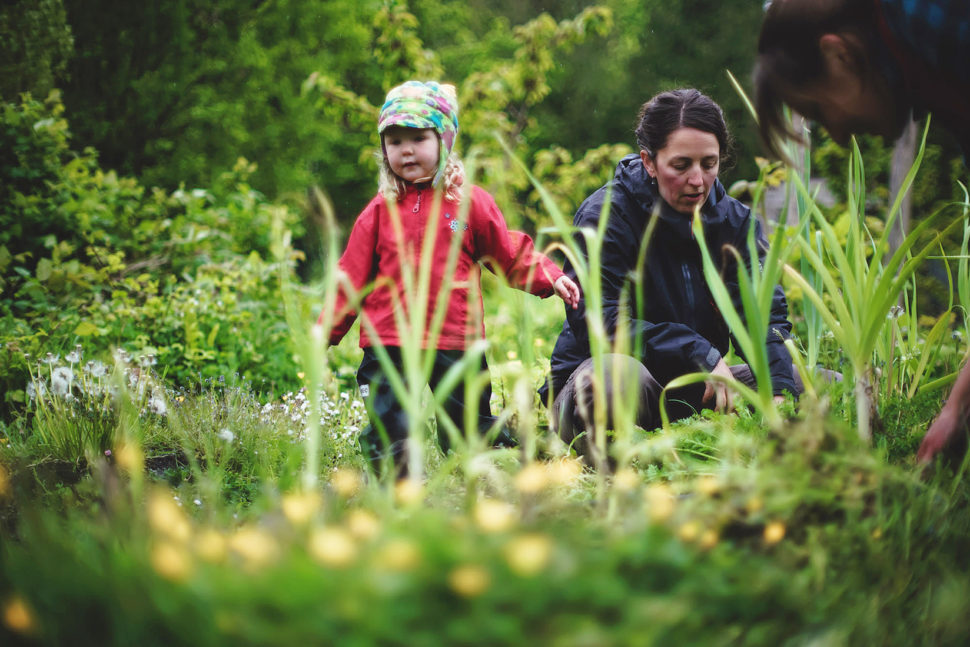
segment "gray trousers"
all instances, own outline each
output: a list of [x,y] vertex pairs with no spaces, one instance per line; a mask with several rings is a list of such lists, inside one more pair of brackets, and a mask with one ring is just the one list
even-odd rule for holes
[[[635,424],[648,431],[661,425],[659,403],[662,386],[652,375],[645,365],[632,356],[623,354],[605,354],[603,358],[604,366],[604,394],[607,407],[607,429],[613,428],[614,395],[618,390],[621,398],[627,398],[636,409]],[[556,396],[550,414],[550,426],[566,444],[570,444],[585,431],[593,428],[594,372],[593,359],[589,358],[579,365]],[[671,420],[686,418],[703,408],[704,383],[699,383],[669,391],[666,398],[667,412]],[[755,387],[756,383],[750,368],[746,363],[730,367],[733,377],[746,386]],[[573,448],[580,454],[588,454],[594,443],[588,433],[584,441]],[[797,397],[804,388],[798,372],[793,369]],[[839,380],[841,376],[834,373],[825,379]]]

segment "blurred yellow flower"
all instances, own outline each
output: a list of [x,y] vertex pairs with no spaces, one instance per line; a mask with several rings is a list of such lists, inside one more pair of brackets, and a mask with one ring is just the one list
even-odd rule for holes
[[163,541],[156,544],[151,550],[150,561],[153,568],[158,574],[167,579],[174,581],[184,581],[191,574],[192,564],[190,557],[184,547],[169,541]]
[[763,535],[765,543],[772,545],[777,543],[782,540],[785,535],[786,529],[784,524],[779,521],[772,521],[765,526]]
[[6,627],[15,632],[23,634],[30,634],[38,627],[33,612],[30,607],[24,599],[17,594],[5,602],[3,612],[3,620]]
[[634,470],[630,468],[623,468],[614,475],[613,484],[616,489],[622,492],[629,492],[636,488],[640,482],[640,478]]
[[666,521],[673,513],[675,504],[675,500],[672,492],[670,488],[663,484],[654,484],[647,487],[644,493],[644,497],[647,508],[647,513],[652,521],[659,522]]
[[350,565],[356,558],[358,552],[357,547],[351,534],[342,528],[330,527],[315,530],[309,539],[309,553],[316,561],[328,567],[339,568]]
[[680,539],[685,542],[692,542],[697,539],[701,531],[701,525],[695,520],[691,520],[682,524],[678,529],[677,534]]
[[304,525],[309,521],[320,508],[320,496],[314,492],[309,492],[303,493],[293,492],[283,496],[281,500],[281,505],[283,513],[289,522],[295,525]]
[[515,538],[509,541],[504,550],[504,555],[511,570],[518,575],[525,577],[535,575],[546,567],[551,555],[553,545],[548,536],[537,533],[530,533]]
[[448,575],[448,582],[451,588],[461,596],[470,598],[478,596],[488,589],[491,583],[491,575],[484,567],[477,565],[465,565],[454,568]]
[[871,532],[871,537],[875,540],[879,540],[882,536],[882,529],[880,528],[876,528]]
[[266,531],[257,527],[248,526],[239,529],[229,540],[229,548],[244,559],[248,567],[258,568],[268,565],[277,559],[280,549],[275,538]]
[[482,499],[476,505],[473,512],[475,521],[481,530],[491,533],[503,532],[511,528],[515,523],[515,507],[505,502],[492,499]]
[[712,496],[720,491],[721,487],[721,484],[718,478],[713,476],[707,475],[698,479],[696,488],[698,492],[707,496]]
[[747,501],[745,505],[746,509],[749,514],[753,514],[759,512],[763,507],[763,501],[758,495],[752,495]]
[[339,468],[332,474],[330,482],[332,487],[337,494],[344,498],[349,498],[355,495],[360,489],[362,485],[362,479],[361,475],[357,470],[346,468]]
[[424,489],[421,483],[414,479],[406,478],[398,481],[395,486],[395,497],[398,504],[406,506],[414,505],[422,501],[424,493]]
[[357,509],[349,513],[346,520],[347,527],[352,535],[359,540],[368,540],[374,538],[380,531],[380,523],[377,517],[368,511]]
[[303,380],[305,377],[305,373],[302,371],[298,371],[297,374],[298,379]]
[[566,457],[560,460],[553,461],[548,464],[547,469],[550,479],[554,484],[564,486],[570,486],[581,474],[583,470],[582,463],[576,459]]
[[532,462],[519,471],[514,480],[515,485],[519,491],[525,494],[535,494],[539,492],[549,485],[550,480],[547,468],[538,463]]
[[389,541],[380,549],[375,557],[375,565],[379,568],[397,572],[405,572],[410,571],[417,567],[420,562],[420,552],[414,543],[407,539],[397,538]]
[[223,535],[214,529],[207,529],[198,534],[194,543],[195,552],[203,559],[210,562],[219,562],[223,560],[227,552],[227,542]]
[[708,529],[701,533],[698,543],[703,549],[711,549],[719,542],[719,535],[714,529]]
[[148,503],[148,516],[151,527],[157,532],[175,541],[184,542],[190,538],[191,532],[191,526],[189,521],[182,510],[173,498],[170,492],[160,490],[152,495]]
[[134,443],[125,442],[119,445],[113,453],[117,465],[126,472],[133,473],[140,473],[144,468],[144,457],[140,446]]

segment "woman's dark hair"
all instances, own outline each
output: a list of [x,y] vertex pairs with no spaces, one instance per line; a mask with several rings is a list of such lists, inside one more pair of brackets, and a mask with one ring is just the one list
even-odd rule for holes
[[759,36],[758,53],[754,74],[755,106],[759,121],[760,136],[769,153],[784,159],[781,143],[786,137],[802,141],[801,136],[792,130],[783,110],[785,95],[823,79],[825,66],[819,44],[820,38],[827,33],[853,34],[861,45],[858,55],[865,61],[869,58],[875,37],[875,4],[873,0],[772,0],[767,8]]
[[657,153],[664,148],[671,133],[680,128],[692,128],[713,134],[718,141],[721,161],[726,161],[729,157],[732,140],[727,128],[721,108],[711,99],[696,89],[679,89],[659,93],[641,107],[635,132],[638,146],[654,159]]

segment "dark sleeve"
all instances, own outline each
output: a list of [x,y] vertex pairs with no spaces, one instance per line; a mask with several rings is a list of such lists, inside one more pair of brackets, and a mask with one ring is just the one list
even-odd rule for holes
[[[684,366],[683,372],[694,370],[711,370],[722,356],[708,340],[684,324],[666,321],[649,321],[633,317],[634,277],[644,230],[643,225],[650,216],[637,208],[628,206],[625,200],[614,197],[614,201],[605,217],[609,218],[603,236],[599,268],[600,272],[603,327],[609,342],[614,343],[622,318],[626,317],[626,331],[630,336],[628,349],[632,352],[639,347],[639,357],[646,366]],[[589,263],[589,255],[583,229],[595,233],[601,214],[605,191],[601,189],[581,206],[574,220],[576,228],[575,239],[584,259]],[[592,294],[588,285],[582,285],[583,296],[577,309],[565,308],[568,324],[579,344],[589,348],[589,335],[586,319],[586,298]],[[577,273],[570,263],[566,263],[565,274],[578,281]]]

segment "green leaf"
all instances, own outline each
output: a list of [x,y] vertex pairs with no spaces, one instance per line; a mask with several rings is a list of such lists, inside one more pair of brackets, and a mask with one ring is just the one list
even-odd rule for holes
[[74,328],[73,334],[78,336],[85,337],[96,335],[99,333],[98,327],[88,321],[82,321]]
[[38,262],[35,274],[38,281],[45,282],[51,277],[53,270],[53,265],[50,259],[44,258]]

